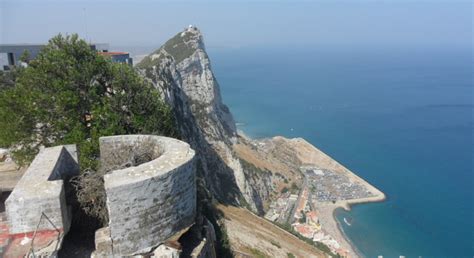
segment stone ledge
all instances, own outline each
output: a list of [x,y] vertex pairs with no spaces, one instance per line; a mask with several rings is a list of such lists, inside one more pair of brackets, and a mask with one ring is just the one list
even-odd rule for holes
[[110,160],[104,160],[104,157],[109,157],[111,152],[115,152],[115,157],[120,156],[117,152],[122,148],[130,148],[131,152],[139,146],[146,143],[153,145],[152,153],[156,158],[149,162],[140,165],[113,171],[104,176],[105,188],[111,188],[125,184],[129,184],[153,177],[163,175],[183,165],[192,160],[195,154],[188,144],[176,139],[165,137],[149,135],[122,135],[118,136],[100,137],[100,143],[101,163],[114,163]]
[[[53,222],[54,226],[44,218],[41,222],[37,230],[54,230],[58,229],[67,232],[70,225],[70,215],[67,209],[63,179],[67,179],[79,173],[79,167],[75,159],[64,146],[57,146],[41,150],[17,184],[5,203],[8,221],[11,234],[34,232],[43,213]],[[71,150],[76,148],[69,147]]]

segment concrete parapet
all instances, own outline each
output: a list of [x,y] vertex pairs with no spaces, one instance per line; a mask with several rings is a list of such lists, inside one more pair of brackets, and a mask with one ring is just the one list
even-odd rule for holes
[[181,251],[172,247],[165,245],[167,244],[163,244],[159,246],[154,250],[152,257],[161,258],[179,258],[181,253]]
[[[109,224],[110,234],[114,255],[121,256],[131,255],[146,252],[163,242],[177,232],[189,226],[194,222],[196,211],[195,153],[187,143],[171,138],[148,135],[126,135],[122,136],[100,137],[101,165],[122,167],[129,162],[133,166],[112,171],[104,176],[104,183],[107,196],[107,205],[109,216]],[[135,159],[141,159],[147,162],[141,164]]]
[[108,227],[98,229],[95,233],[95,249],[93,253],[91,254],[91,258],[109,257],[113,257],[112,242],[112,241],[110,237],[110,228]]
[[192,252],[191,254],[191,258],[216,258],[217,256],[215,250],[215,245],[216,239],[215,230],[211,222],[206,219],[205,220],[205,224],[202,231],[203,231],[204,237],[198,245]]
[[[65,190],[63,181],[79,173],[79,167],[76,160],[64,146],[57,146],[43,149],[35,158],[25,173],[19,181],[5,203],[10,234],[28,233],[35,231],[37,226],[41,219],[38,230],[58,230],[66,232],[69,230],[71,219],[66,202]],[[69,146],[68,149],[75,149],[75,147]],[[43,212],[47,217],[42,218]],[[54,225],[54,226],[47,220],[49,219]]]

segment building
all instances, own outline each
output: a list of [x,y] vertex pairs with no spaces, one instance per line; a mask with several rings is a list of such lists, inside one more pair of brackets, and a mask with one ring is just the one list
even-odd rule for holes
[[[43,44],[0,44],[0,71],[10,70],[11,67],[21,65],[20,58],[25,51],[27,51],[30,59],[35,59],[42,49],[46,46]],[[129,57],[129,53],[123,52],[109,52],[109,44],[105,43],[95,43],[90,45],[91,49],[96,50],[99,54],[106,53],[111,53],[109,54],[103,54],[107,56],[111,56],[111,60],[114,62],[126,63],[133,66],[132,60],[133,59]]]
[[306,213],[306,221],[307,219],[306,223],[309,224],[314,225],[312,224],[317,225],[319,225],[319,219],[316,211],[310,211]]
[[9,70],[11,66],[15,66],[20,64],[20,58],[22,54],[26,51],[28,51],[30,58],[34,59],[45,45],[33,44],[2,44],[0,47],[0,70],[4,71],[5,70]]
[[90,44],[91,49],[96,51],[100,53],[101,52],[108,52],[109,48],[109,44],[107,43],[93,43],[95,44]]
[[305,224],[294,224],[294,230],[302,236],[309,239],[313,239],[313,237],[315,234],[315,230],[311,227]]
[[113,62],[121,63],[124,63],[128,64],[132,66],[133,64],[133,60],[127,52],[111,52],[105,51],[103,52],[98,52],[98,54],[107,58],[111,58],[109,59]]

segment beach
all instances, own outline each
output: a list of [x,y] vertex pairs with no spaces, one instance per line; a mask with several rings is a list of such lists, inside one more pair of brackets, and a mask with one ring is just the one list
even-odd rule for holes
[[[372,49],[353,48],[347,49],[334,46],[317,48],[279,48],[274,51],[266,49],[210,50],[214,70],[221,86],[223,97],[243,131],[250,137],[258,139],[280,135],[290,138],[301,137],[316,146],[385,194],[388,198],[381,203],[353,206],[349,214],[344,216],[353,221],[349,227],[342,220],[345,210],[338,210],[336,214],[347,237],[364,257],[397,257],[401,255],[416,257],[472,257],[472,222],[468,218],[472,218],[472,184],[473,180],[472,153],[473,140],[472,135],[472,60],[469,49],[423,49],[411,48],[396,50],[388,48]],[[364,200],[352,200],[347,204],[364,203]]]
[[349,199],[343,200],[338,200],[334,202],[322,202],[314,201],[314,206],[318,213],[320,222],[322,229],[328,233],[332,237],[345,249],[349,252],[349,257],[361,257],[357,250],[351,243],[342,230],[335,216],[335,209],[342,208],[348,211],[350,210],[352,205],[359,204],[384,201],[386,198],[385,194],[375,187],[348,169],[328,155],[311,144],[302,139],[298,139],[299,142],[304,142],[304,144],[299,146],[298,150],[300,158],[304,163],[331,170],[344,175],[352,182],[360,184],[371,193],[371,196],[364,198]]
[[350,241],[344,233],[338,221],[335,216],[336,209],[342,208],[346,210],[350,210],[351,205],[372,202],[376,202],[385,200],[385,196],[382,192],[381,195],[375,197],[356,200],[341,201],[337,201],[335,204],[331,203],[316,203],[316,209],[319,214],[319,219],[323,229],[330,235],[345,249],[349,251],[349,257],[361,257],[361,256],[357,249]]
[[361,184],[373,194],[373,196],[364,198],[343,200],[339,200],[334,203],[328,203],[316,202],[315,208],[319,213],[319,218],[323,229],[340,243],[342,247],[349,251],[349,257],[362,257],[344,233],[335,216],[336,209],[341,208],[350,211],[352,205],[384,201],[386,198],[385,194],[369,183],[358,176],[354,173],[337,162],[338,161],[332,160],[338,165],[340,173],[343,173],[353,180]]
[[[294,225],[294,230],[311,240],[319,232],[320,239],[315,241],[324,242],[334,251],[343,255],[347,253],[349,257],[360,257],[357,251],[346,237],[334,215],[335,210],[339,208],[350,210],[352,205],[373,202],[385,201],[385,194],[331,157],[301,137],[289,139],[281,136],[262,139],[252,139],[243,132],[239,130],[240,143],[233,147],[240,157],[259,167],[293,176],[293,178],[305,178],[300,181],[298,199],[293,202],[288,194],[280,194],[278,200],[273,200],[270,209],[266,211],[265,218],[273,221],[286,222]],[[304,210],[308,212],[315,209],[321,228],[306,222],[296,228],[293,219]],[[337,244],[333,243],[332,239],[337,240]],[[305,232],[303,228],[314,233]],[[293,205],[298,208],[292,209]]]

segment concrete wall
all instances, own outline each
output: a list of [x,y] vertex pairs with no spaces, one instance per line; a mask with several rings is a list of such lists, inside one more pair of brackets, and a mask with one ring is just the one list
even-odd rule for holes
[[203,225],[203,234],[205,234],[205,236],[198,245],[192,252],[191,254],[191,258],[216,258],[217,256],[215,250],[215,245],[216,239],[215,230],[211,222],[206,219],[205,220],[205,225]]
[[153,253],[153,257],[160,258],[179,258],[181,253],[181,251],[174,248],[166,245],[167,244],[162,244],[155,249]]
[[[68,232],[71,217],[68,210],[65,198],[64,180],[79,173],[79,167],[76,160],[63,145],[44,149],[37,155],[8,198],[5,203],[6,208],[6,212],[11,234],[25,233],[34,231],[40,219],[42,211],[44,212],[57,228]],[[56,228],[43,218],[38,230],[53,230]],[[70,151],[76,148],[69,146]]]
[[107,204],[109,215],[109,225],[114,254],[118,256],[130,255],[146,251],[150,248],[158,245],[179,231],[193,224],[196,212],[196,198],[195,165],[194,152],[187,143],[174,139],[165,137],[144,135],[125,135],[125,136],[100,137],[101,163],[106,164],[121,164],[137,152],[148,149],[154,159],[141,165],[113,171],[104,176],[105,187],[107,195]]
[[133,66],[133,60],[128,53],[127,54],[117,55],[110,56],[113,62],[121,63],[125,63]]

